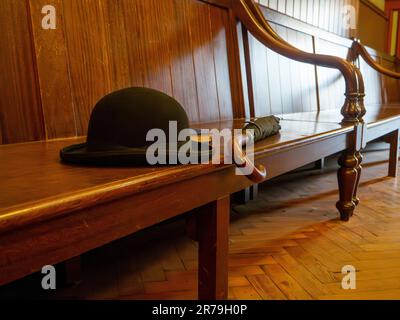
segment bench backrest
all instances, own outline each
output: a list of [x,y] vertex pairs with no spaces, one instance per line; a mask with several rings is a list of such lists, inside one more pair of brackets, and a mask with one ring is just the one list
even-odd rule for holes
[[[340,107],[343,103],[344,83],[338,72],[289,60],[267,49],[244,30],[223,6],[231,0],[200,1],[196,0],[102,0],[98,1],[56,0],[50,1],[32,0],[27,7],[24,1],[2,0],[0,6],[0,27],[2,34],[0,56],[0,94],[0,143],[11,143],[85,135],[90,114],[95,103],[108,92],[130,86],[147,86],[166,92],[181,102],[193,123],[214,121],[252,116],[305,111]],[[346,57],[351,41],[273,11],[265,10],[266,15],[278,33],[292,44],[306,51],[335,54]],[[379,76],[367,67],[363,66],[367,86],[367,102],[398,101],[398,81]],[[57,26],[55,30],[43,30],[42,25],[42,6],[53,3],[57,11]],[[291,16],[310,22],[304,1],[292,1],[294,7]],[[339,23],[340,16],[336,13],[334,24],[323,27],[347,36]],[[269,1],[270,7],[281,10],[281,1]],[[320,5],[319,12],[329,14],[332,8]],[[388,57],[382,56],[387,65],[395,65]],[[301,3],[299,14],[296,8]]]

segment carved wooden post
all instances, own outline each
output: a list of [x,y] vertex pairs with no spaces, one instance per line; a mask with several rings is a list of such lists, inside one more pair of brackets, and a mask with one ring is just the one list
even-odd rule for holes
[[341,216],[341,220],[348,221],[353,214],[356,205],[354,201],[354,197],[356,189],[357,181],[359,177],[359,174],[357,170],[358,164],[356,153],[354,149],[346,149],[342,154],[339,160],[340,169],[338,171],[338,177],[340,200],[338,201],[336,206],[339,211]]
[[390,134],[389,139],[390,147],[389,166],[389,170],[388,175],[391,177],[397,177],[398,173],[398,168],[399,148],[399,130],[397,130]]
[[358,163],[356,170],[357,170],[358,175],[356,183],[356,186],[353,199],[356,206],[359,204],[360,200],[357,194],[362,171],[362,166],[361,166],[363,159],[361,152],[357,151],[355,155],[357,159]]
[[340,213],[341,220],[348,221],[353,214],[354,210],[359,203],[359,198],[357,197],[357,193],[362,171],[361,165],[363,157],[360,151],[364,145],[365,125],[364,123],[356,123],[354,127],[354,132],[353,136],[349,138],[348,147],[341,155],[338,162],[340,166],[338,173],[339,194],[340,198],[336,205]]

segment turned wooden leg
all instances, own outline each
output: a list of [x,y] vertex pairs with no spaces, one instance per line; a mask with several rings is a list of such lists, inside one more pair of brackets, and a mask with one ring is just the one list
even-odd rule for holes
[[389,139],[390,147],[389,166],[388,175],[391,177],[397,177],[398,173],[398,168],[399,148],[399,130],[397,130],[390,134]]
[[[358,162],[355,150],[345,150],[340,157],[339,160],[340,169],[338,171],[338,179],[340,199],[337,203],[337,208],[340,213],[342,221],[348,221],[353,214],[354,210],[356,206],[354,200],[354,196],[357,184],[362,169],[358,167]],[[358,173],[358,168],[360,170]]]
[[315,169],[323,170],[325,166],[325,158],[323,158],[315,162]]
[[244,204],[248,203],[248,202],[256,199],[258,195],[258,184],[252,186],[238,192],[234,194],[234,200],[239,204]]
[[360,201],[360,200],[358,196],[358,189],[360,181],[362,169],[362,166],[361,166],[363,159],[361,152],[356,152],[355,155],[357,159],[358,164],[356,168],[357,172],[357,177],[354,194],[353,199],[354,202],[357,207]]
[[200,300],[226,300],[228,296],[228,250],[229,232],[230,210],[230,197],[228,196],[211,203],[201,208],[198,213],[197,218],[197,236],[199,243],[199,260],[198,283],[198,296]]

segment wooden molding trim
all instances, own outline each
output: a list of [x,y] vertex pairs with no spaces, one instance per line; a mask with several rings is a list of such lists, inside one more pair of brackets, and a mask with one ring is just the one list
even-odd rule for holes
[[383,18],[388,21],[389,19],[384,11],[383,11],[374,4],[371,2],[367,0],[360,0],[360,2],[367,6],[369,8],[377,14],[381,16]]

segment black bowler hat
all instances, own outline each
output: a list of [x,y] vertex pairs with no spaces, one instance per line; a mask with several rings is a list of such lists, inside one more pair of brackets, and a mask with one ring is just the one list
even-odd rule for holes
[[[61,159],[65,162],[88,165],[126,166],[131,165],[148,165],[146,158],[147,148],[155,142],[146,141],[147,133],[152,129],[160,129],[165,132],[167,144],[164,150],[157,151],[165,154],[168,162],[169,157],[178,154],[179,148],[186,142],[177,142],[176,146],[171,148],[168,144],[169,138],[169,121],[176,121],[178,135],[181,130],[189,128],[188,116],[182,106],[173,98],[161,92],[146,88],[126,88],[112,93],[102,98],[93,109],[89,123],[87,142],[82,144],[74,145],[62,149],[60,153]],[[195,156],[199,159],[210,158],[212,151],[211,147],[204,151],[199,149]]]

